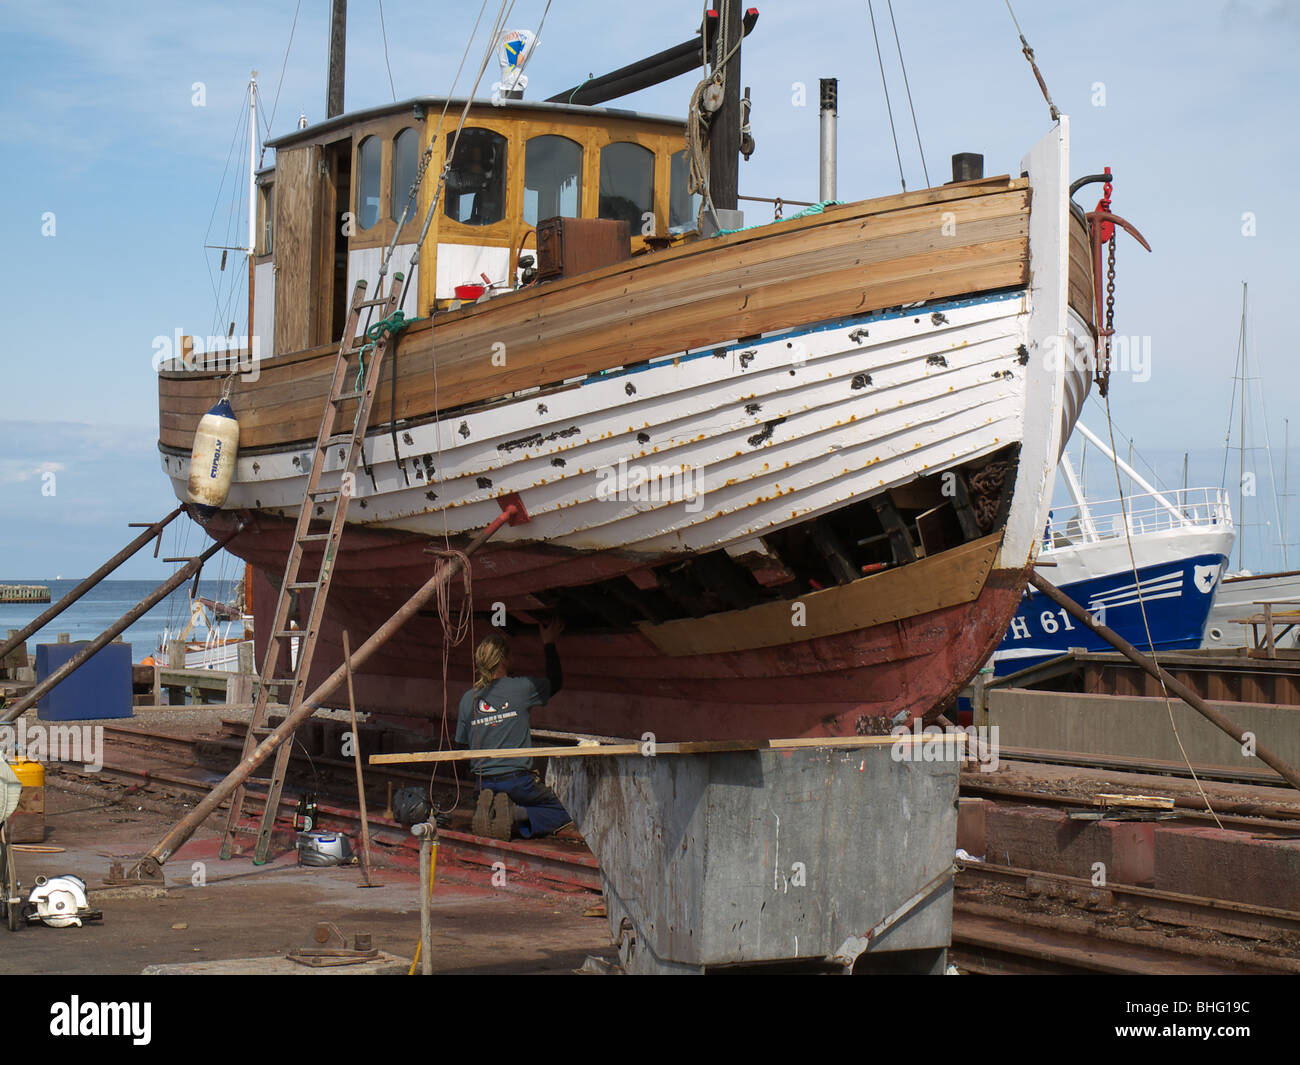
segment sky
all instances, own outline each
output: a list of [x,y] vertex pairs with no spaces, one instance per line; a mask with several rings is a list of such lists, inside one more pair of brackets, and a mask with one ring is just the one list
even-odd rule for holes
[[[0,1],[0,140],[8,160],[0,232],[7,349],[0,415],[0,580],[83,575],[128,540],[127,522],[155,519],[175,505],[156,453],[157,404],[152,339],[176,332],[207,334],[224,318],[216,293],[238,287],[204,243],[241,243],[244,226],[230,208],[248,148],[236,140],[250,71],[257,69],[264,106],[276,102],[272,136],[324,116],[328,0],[229,0],[220,4],[53,2],[38,4]],[[1111,166],[1116,176],[1113,208],[1144,232],[1154,253],[1120,238],[1115,327],[1146,352],[1140,371],[1115,376],[1110,407],[1113,420],[1166,479],[1178,484],[1186,451],[1193,483],[1219,484],[1236,367],[1243,281],[1250,290],[1251,448],[1269,439],[1280,482],[1284,428],[1300,378],[1289,321],[1300,284],[1300,225],[1289,188],[1300,168],[1295,116],[1300,113],[1300,1],[1236,0],[1064,3],[1019,1],[1014,7],[1057,105],[1072,118],[1074,176]],[[851,200],[892,193],[901,185],[866,0],[826,0],[818,4],[759,1],[760,20],[743,53],[743,83],[751,87],[757,153],[741,167],[741,194],[816,199],[818,153],[817,78],[839,77],[839,197]],[[931,184],[948,180],[953,152],[982,151],[987,174],[1017,172],[1019,160],[1051,124],[1003,0],[895,0],[893,7],[906,73],[905,86],[886,1],[873,4],[907,187],[927,184],[906,98],[909,91]],[[351,109],[450,90],[478,10],[472,4],[398,0],[379,1],[353,0],[350,8],[345,105]],[[699,25],[700,3],[671,0],[642,5],[553,0],[531,62],[529,98],[538,99],[688,39]],[[659,114],[683,114],[694,80],[686,75],[617,104]],[[536,30],[546,0],[517,0],[508,26]],[[1284,514],[1274,514],[1252,499],[1259,541],[1276,540]],[[164,577],[171,567],[144,557],[119,571],[122,577]],[[1272,485],[1262,450],[1249,452],[1259,492]],[[1084,417],[1100,433],[1107,414],[1093,402]],[[192,548],[203,539],[193,526],[174,535]],[[746,221],[768,220],[767,208],[750,204]],[[1248,566],[1282,563],[1277,548]]]

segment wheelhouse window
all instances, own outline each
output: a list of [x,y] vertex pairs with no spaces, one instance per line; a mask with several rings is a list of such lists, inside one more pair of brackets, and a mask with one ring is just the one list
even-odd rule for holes
[[273,195],[274,185],[269,183],[258,186],[257,208],[258,218],[256,255],[270,255],[273,251],[273,229],[272,225],[274,200]]
[[[419,139],[415,129],[405,128],[399,132],[393,141],[390,199],[390,216],[395,221],[400,221],[410,196],[410,190],[415,178],[418,163]],[[408,222],[415,216],[418,207],[418,203],[412,205]]]
[[541,135],[528,140],[525,151],[524,202],[524,221],[530,225],[536,225],[540,220],[557,216],[576,217],[580,215],[583,150],[580,144],[566,137],[555,135]]
[[601,149],[599,189],[599,218],[627,220],[633,236],[641,233],[645,215],[654,211],[654,153],[639,144],[627,142],[614,142]]
[[[491,130],[470,127],[462,130],[454,154],[444,193],[444,211],[448,218],[469,226],[485,226],[501,221],[505,216],[507,161],[507,140]],[[446,151],[451,154],[455,133],[447,135]]]
[[356,204],[356,217],[358,227],[363,230],[371,228],[377,224],[380,214],[381,142],[378,137],[368,136],[358,146],[357,166],[358,184]]
[[669,230],[674,233],[682,232],[696,228],[702,197],[697,193],[689,192],[689,155],[685,149],[674,154],[671,158],[670,189],[670,207]]

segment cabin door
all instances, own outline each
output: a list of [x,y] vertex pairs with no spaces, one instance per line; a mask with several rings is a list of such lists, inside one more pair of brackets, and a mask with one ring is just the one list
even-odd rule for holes
[[349,236],[357,228],[351,200],[352,144],[350,138],[325,146],[322,161],[323,183],[322,210],[321,289],[323,296],[320,308],[321,315],[317,343],[338,343],[346,323],[350,294],[347,287],[348,272]]

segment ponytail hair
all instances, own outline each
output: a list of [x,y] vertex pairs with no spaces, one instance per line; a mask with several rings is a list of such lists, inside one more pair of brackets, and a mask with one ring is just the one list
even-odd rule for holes
[[509,644],[505,636],[497,632],[484,638],[478,645],[474,653],[474,661],[475,677],[474,690],[482,690],[489,686],[494,680],[497,671],[507,659],[509,654]]

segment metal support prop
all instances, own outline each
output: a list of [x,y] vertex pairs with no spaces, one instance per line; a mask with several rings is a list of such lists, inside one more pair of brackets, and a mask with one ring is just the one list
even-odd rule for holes
[[230,543],[245,527],[241,522],[236,529],[211,545],[203,554],[193,558],[170,578],[108,628],[16,703],[0,714],[0,722],[12,722],[107,644],[198,571],[210,557]]
[[419,949],[422,975],[432,975],[432,925],[431,906],[435,863],[438,843],[437,819],[412,826],[411,832],[420,839],[421,926],[421,936]]
[[[1096,621],[1090,613],[1037,573],[1030,572],[1029,583],[1107,642],[1146,673],[1162,682],[1166,690],[1175,695],[1222,731],[1244,746],[1248,742],[1244,730],[1210,705],[1193,691],[1140,652],[1117,633]],[[1273,769],[1293,787],[1300,791],[1300,773],[1256,739],[1254,743],[1255,756]]]
[[[449,582],[462,568],[462,558],[456,557],[449,560],[368,639],[290,714],[251,752],[183,819],[128,871],[127,880],[157,880],[161,878],[161,867],[193,834],[218,807],[320,707],[321,703],[345,681],[348,670],[356,671],[436,594],[439,588]],[[512,503],[504,508],[502,513],[466,546],[462,555],[469,556],[507,523],[521,516],[521,506]]]
[[163,531],[184,509],[179,506],[162,519],[148,526],[144,532],[70,591],[62,598],[14,636],[0,646],[0,659],[75,603],[88,591]]

